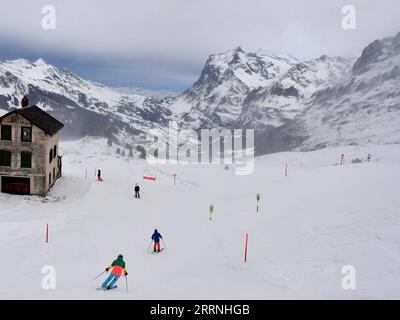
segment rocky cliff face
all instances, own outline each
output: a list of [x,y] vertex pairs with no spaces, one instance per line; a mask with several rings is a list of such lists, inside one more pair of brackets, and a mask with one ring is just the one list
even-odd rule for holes
[[276,55],[264,51],[260,51],[253,53],[246,53],[239,47],[221,54],[212,55],[208,58],[204,68],[198,80],[171,105],[172,110],[181,116],[185,123],[189,123],[191,127],[197,128],[213,126],[222,127],[229,127],[237,125],[242,113],[244,101],[251,91],[260,87],[268,87],[298,61],[290,56]]
[[365,48],[362,54],[354,64],[350,77],[339,83],[324,90],[318,91],[310,102],[309,105],[295,121],[296,126],[300,127],[306,139],[301,147],[308,149],[341,144],[400,143],[400,34],[392,38],[387,38],[379,41],[375,41]]

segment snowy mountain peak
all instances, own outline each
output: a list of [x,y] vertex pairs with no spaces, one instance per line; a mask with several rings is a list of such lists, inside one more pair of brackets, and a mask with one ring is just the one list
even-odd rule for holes
[[313,94],[334,84],[341,79],[348,75],[354,62],[353,58],[331,57],[323,55],[316,59],[301,62],[289,55],[277,54],[261,49],[254,52],[246,52],[240,46],[222,53],[210,55],[199,78],[183,95],[179,96],[171,106],[172,110],[181,115],[183,121],[196,128],[215,126],[224,127],[239,126],[254,127],[259,129],[263,127],[280,126],[288,120],[295,118],[305,107],[305,103]]
[[242,111],[242,104],[248,93],[252,90],[262,87],[268,87],[294,65],[298,61],[288,56],[280,55],[276,55],[266,51],[259,50],[255,52],[246,52],[240,47],[235,48],[219,54],[214,54],[209,56],[198,80],[171,105],[171,109],[175,112],[181,114],[185,120],[190,122],[195,127],[200,127],[208,123],[214,125],[220,125],[224,126],[229,125],[237,121]]
[[124,94],[100,84],[83,79],[67,70],[57,68],[46,63],[43,59],[39,59],[33,63],[24,59],[17,59],[8,61],[0,62],[0,109],[7,110],[20,105],[21,97],[27,94],[31,104],[35,104],[55,116],[66,125],[63,134],[68,137],[80,137],[87,135],[113,136],[115,141],[130,143],[139,138],[140,133],[146,131],[152,127],[161,125],[165,123],[170,112],[165,106],[168,100],[163,98],[158,99],[145,97],[140,95]]
[[391,37],[380,40],[375,40],[364,49],[361,56],[357,60],[354,65],[353,70],[354,74],[360,74],[365,72],[369,70],[371,66],[378,62],[383,61],[391,57],[396,56],[400,54],[400,32],[395,37]]
[[251,91],[243,102],[243,110],[240,116],[239,121],[242,125],[262,131],[282,126],[293,120],[304,111],[310,98],[315,94],[339,82],[349,74],[354,60],[353,58],[331,57],[324,55],[318,58],[297,63],[291,66],[287,72],[277,79],[269,86],[265,87],[261,87]]
[[208,63],[219,63],[227,65],[234,63],[239,58],[243,55],[247,55],[246,54],[243,49],[239,46],[229,50],[225,51],[225,52],[213,54],[209,55],[207,62]]
[[37,66],[47,66],[47,64],[44,59],[40,58],[36,60],[33,64]]

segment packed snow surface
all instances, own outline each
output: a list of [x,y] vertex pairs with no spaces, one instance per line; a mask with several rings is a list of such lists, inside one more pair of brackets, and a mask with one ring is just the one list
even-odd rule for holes
[[[0,290],[0,299],[247,299],[310,298],[325,299],[400,298],[400,149],[397,145],[334,148],[304,153],[291,152],[267,155],[256,159],[254,174],[247,176],[236,176],[232,167],[221,165],[167,165],[149,166],[146,161],[118,157],[114,147],[107,147],[104,139],[86,138],[80,141],[60,142],[64,174],[46,198],[0,194],[0,244],[2,284]],[[120,278],[117,289],[107,292],[95,290],[104,278],[93,281],[120,253],[124,254],[128,271],[129,293],[125,288],[125,278]],[[50,264],[56,269],[56,290],[42,289],[42,267]],[[159,230],[167,247],[161,254],[152,254],[147,250],[154,227]],[[342,268],[346,265],[354,266],[356,273],[356,290],[342,289]],[[133,199],[133,186],[138,181],[143,191],[143,199]],[[248,261],[244,264],[244,241],[246,232],[249,236]],[[102,169],[104,182],[95,181],[95,169]],[[261,192],[260,211],[256,212],[256,192]],[[49,244],[45,243],[45,223],[49,224]],[[143,175],[156,176],[156,182],[142,180]],[[215,208],[210,222],[208,209],[211,202]],[[341,153],[345,154],[345,165],[339,165]],[[284,163],[288,164],[288,176],[284,176]],[[365,160],[369,152],[372,156],[371,163]],[[358,157],[362,163],[350,163]],[[173,181],[173,173],[177,174],[175,187]]]

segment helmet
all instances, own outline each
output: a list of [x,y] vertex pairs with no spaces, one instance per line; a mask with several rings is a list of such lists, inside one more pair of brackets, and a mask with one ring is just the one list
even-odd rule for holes
[[119,254],[118,257],[119,258],[123,259],[123,255],[121,254]]

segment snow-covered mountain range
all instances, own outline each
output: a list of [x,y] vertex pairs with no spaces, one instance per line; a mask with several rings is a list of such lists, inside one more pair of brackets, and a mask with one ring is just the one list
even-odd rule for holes
[[40,59],[33,63],[23,59],[0,62],[0,108],[7,109],[19,106],[19,102],[24,94],[28,95],[30,104],[35,104],[54,115],[65,124],[64,135],[71,138],[89,135],[98,135],[103,136],[112,135],[121,142],[128,137],[134,136],[136,137],[150,128],[160,126],[166,126],[168,117],[171,113],[166,106],[170,103],[168,98],[158,99],[132,94],[124,94],[100,84],[80,78],[67,70],[57,68]]
[[292,120],[281,126],[259,134],[266,143],[259,145],[259,153],[297,148],[305,150],[320,149],[328,146],[347,145],[359,145],[400,143],[400,32],[397,36],[374,41],[364,49],[361,55],[355,62],[349,74],[333,85],[317,91],[306,101],[303,111]]
[[307,109],[296,120],[295,124],[302,127],[306,139],[302,145],[307,148],[316,148],[340,144],[365,144],[400,143],[400,32],[396,37],[375,41],[365,48],[353,67],[350,77],[334,86],[316,93]]
[[197,129],[206,128],[256,128],[256,149],[259,154],[292,149],[315,149],[329,145],[373,143],[400,143],[400,34],[394,37],[375,41],[366,47],[359,58],[322,56],[308,61],[302,61],[287,55],[277,55],[266,51],[246,52],[241,47],[222,53],[209,56],[198,80],[180,95],[160,98],[120,92],[81,78],[66,70],[59,69],[46,63],[41,59],[33,63],[22,59],[0,62],[0,109],[7,110],[18,106],[22,95],[28,94],[31,104],[36,104],[54,115],[66,124],[64,132],[65,137],[78,137],[86,135],[112,136],[115,141],[122,144],[143,142],[148,129],[156,127],[165,128],[170,120],[177,120],[181,126]]
[[292,119],[302,111],[305,105],[304,101],[317,91],[326,88],[345,76],[350,71],[353,59],[321,57],[317,59],[303,62],[289,56],[277,55],[260,50],[254,53],[246,53],[239,47],[231,51],[209,57],[199,79],[171,105],[173,111],[180,113],[183,119],[195,128],[212,126],[237,128],[244,127],[261,129],[271,126],[276,127],[285,123],[287,119]]
[[246,53],[239,46],[233,50],[220,54],[211,55],[207,60],[199,79],[187,90],[171,104],[171,109],[176,113],[180,114],[183,119],[193,127],[197,128],[206,126],[214,126],[227,127],[236,125],[240,118],[243,112],[243,104],[251,91],[260,88],[270,88],[276,80],[298,62],[296,59],[288,56],[276,55],[263,51],[259,51],[255,53]]

